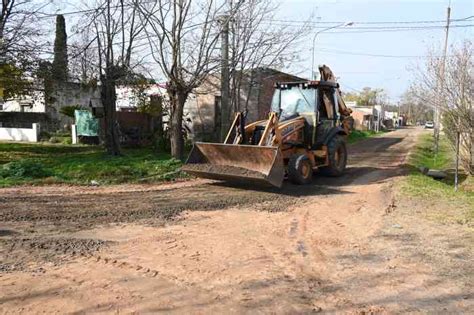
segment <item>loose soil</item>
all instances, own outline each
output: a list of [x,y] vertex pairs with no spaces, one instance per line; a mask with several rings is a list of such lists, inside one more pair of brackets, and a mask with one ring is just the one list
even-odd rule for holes
[[183,167],[182,169],[188,172],[219,174],[228,176],[245,177],[261,179],[265,179],[265,174],[247,169],[239,167],[228,165],[216,165],[205,163],[201,164],[189,164]]
[[414,312],[419,313],[467,313],[474,308],[473,232],[464,226],[452,224],[440,225],[417,214],[426,210],[423,201],[402,198],[395,187],[406,171],[403,165],[411,148],[422,130],[406,128],[350,146],[348,173],[338,179],[316,176],[312,186],[296,186],[286,182],[281,190],[246,186],[226,186],[212,181],[198,180],[162,185],[126,185],[103,187],[81,187],[63,186],[7,188],[0,191],[0,313],[199,313],[310,313],[314,312],[362,314]]

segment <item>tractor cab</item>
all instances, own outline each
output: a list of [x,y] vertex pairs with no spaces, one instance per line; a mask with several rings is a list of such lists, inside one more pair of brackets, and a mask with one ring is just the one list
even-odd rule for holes
[[338,102],[337,90],[338,86],[337,82],[327,81],[307,81],[305,82],[296,82],[278,83],[276,84],[271,106],[272,112],[277,113],[280,123],[303,117],[305,121],[304,138],[307,145],[312,147],[321,145],[328,130],[336,127],[340,118],[336,109]]
[[306,114],[311,115],[318,114],[319,118],[335,120],[338,119],[336,107],[338,102],[337,97],[337,92],[338,84],[330,81],[310,81],[306,82],[298,82],[278,83],[276,84],[271,106],[272,111],[278,113],[281,122],[297,116]]

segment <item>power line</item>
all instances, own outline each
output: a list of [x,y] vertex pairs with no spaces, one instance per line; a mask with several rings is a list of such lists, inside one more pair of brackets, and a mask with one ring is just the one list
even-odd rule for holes
[[[387,24],[385,25],[394,24],[430,24],[445,23],[447,20],[416,20],[412,21],[354,21],[354,24],[368,25]],[[263,20],[263,22],[272,22],[275,24],[283,24],[281,23],[292,24],[316,25],[325,24],[339,24],[345,22],[337,21],[320,21],[316,22],[296,20],[274,19],[270,20]],[[54,18],[58,15],[72,15],[97,12],[102,8],[95,8],[93,9],[86,9],[73,11],[59,12],[54,13],[38,12],[37,13],[43,16],[37,18]],[[456,19],[451,19],[450,22],[461,22],[468,21],[474,18],[474,16],[470,16],[462,18]],[[112,9],[117,8],[121,8],[121,5],[117,5],[109,7]],[[125,7],[135,6],[137,4],[124,4]],[[154,3],[154,1],[148,1],[146,2],[142,2],[142,4]]]
[[[387,31],[408,30],[412,30],[439,29],[443,29],[446,27],[443,25],[431,25],[429,26],[361,26],[359,27],[355,26],[348,28],[346,28],[344,32],[352,32],[361,30],[364,31]],[[279,23],[274,23],[270,21],[264,21],[261,23],[266,24],[288,26],[290,25]],[[457,24],[453,27],[470,27],[474,26],[474,24]],[[312,29],[325,29],[328,27],[322,26],[314,27]],[[340,32],[342,31],[333,31],[333,33]]]
[[[446,27],[443,25],[432,25],[428,26],[388,26],[354,27],[331,31],[325,32],[328,33],[336,34],[359,33],[385,32],[394,32],[413,31],[417,31],[434,30],[443,29]],[[265,21],[265,20],[260,23],[267,25],[290,27],[297,26],[301,25],[289,25],[280,23],[276,23],[271,21]],[[469,28],[474,26],[474,24],[457,24],[451,26],[454,28]],[[312,29],[326,29],[328,27],[318,26],[316,27],[312,27]],[[243,28],[246,26],[242,26],[239,28]]]
[[[98,12],[103,9],[104,9],[105,3],[103,4],[97,8],[72,11],[60,12],[51,13],[43,12],[38,12],[36,13],[42,15],[37,19],[41,19],[54,18],[58,15],[64,15],[62,16],[90,13],[94,13]],[[128,4],[123,4],[123,7],[133,7],[137,5],[138,4],[132,3]],[[118,5],[114,6],[110,6],[110,9],[117,9],[122,7],[122,5]],[[153,3],[156,1],[142,1],[141,4],[146,4]]]
[[[446,23],[446,20],[415,20],[413,21],[353,21],[354,24],[361,25],[367,25],[388,24],[439,24]],[[322,24],[340,24],[348,21],[320,21],[314,22],[310,21],[292,20],[276,19],[271,20],[265,20],[267,21],[271,21],[283,23],[309,24],[315,25]],[[474,18],[474,16],[463,17],[465,18],[454,19],[450,19],[450,22],[461,22],[468,21]]]
[[360,93],[361,93],[361,90],[356,89],[350,86],[345,83],[339,82],[339,83],[343,88],[344,90],[344,87],[349,89],[355,92]]
[[423,58],[438,57],[442,57],[440,56],[419,55],[398,55],[380,54],[376,54],[357,52],[348,51],[333,49],[320,48],[319,50],[323,52],[338,54],[348,55],[365,56],[375,57],[392,58]]
[[[348,29],[341,31],[330,31],[325,33],[328,34],[349,34],[370,33],[374,33],[395,32],[418,31],[436,30],[445,29],[445,26],[434,26],[430,27],[419,27],[401,28],[397,28],[393,29],[389,28],[383,29],[364,29],[366,30],[355,29],[352,31]],[[458,28],[460,29],[465,28],[469,28],[474,27],[474,24],[470,24],[466,25],[454,25],[449,27],[454,28]]]

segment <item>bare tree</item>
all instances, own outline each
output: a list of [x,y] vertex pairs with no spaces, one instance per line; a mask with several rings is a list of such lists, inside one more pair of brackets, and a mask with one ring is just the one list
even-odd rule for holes
[[91,84],[98,81],[99,75],[99,67],[98,56],[94,45],[96,41],[95,38],[95,34],[88,32],[81,32],[79,38],[68,47],[70,53],[69,55],[71,72],[70,70],[72,79],[76,80],[84,84]]
[[[299,48],[298,43],[309,31],[309,24],[304,24],[298,27],[290,25],[283,27],[275,25],[272,22],[279,7],[274,1],[268,0],[248,0],[235,13],[231,20],[231,45],[231,103],[234,111],[239,111],[247,107],[249,98],[253,85],[255,69],[265,67],[281,68],[282,66],[287,65],[297,58]],[[246,95],[242,95],[243,84],[247,86],[246,91]],[[230,2],[231,12],[234,8],[233,1]],[[240,104],[243,100],[246,104]]]
[[25,71],[30,71],[36,60],[35,56],[42,51],[42,47],[47,43],[42,42],[42,31],[38,21],[40,10],[45,7],[48,3],[47,1],[19,0],[2,0],[0,10],[0,94],[0,98],[7,97],[27,92],[29,85],[24,76]]
[[[132,56],[135,46],[140,34],[146,25],[141,23],[138,18],[138,8],[139,0],[105,0],[97,2],[90,14],[86,17],[89,28],[84,28],[94,35],[91,41],[85,45],[85,48],[90,48],[94,44],[97,54],[98,68],[101,93],[101,100],[104,110],[105,134],[105,140],[107,152],[112,155],[121,155],[119,137],[119,133],[116,115],[116,85],[121,82],[125,82],[134,76],[134,65],[132,61]],[[87,49],[83,50],[87,53]]]
[[403,94],[401,97],[401,101],[398,109],[400,113],[404,114],[411,123],[424,122],[433,120],[433,108],[420,99],[427,99],[426,95],[420,98],[421,93],[427,93],[423,90],[419,90],[416,84],[412,84]]
[[444,131],[454,148],[456,144],[457,133],[460,135],[459,144],[461,148],[460,155],[461,162],[464,168],[470,175],[474,175],[474,110],[473,106],[474,96],[474,51],[472,42],[466,41],[463,46],[453,50],[453,55],[448,58],[446,67],[447,69],[445,80],[445,89],[444,89],[446,104],[442,111],[443,119],[443,124],[446,126]]
[[190,93],[204,81],[219,65],[219,61],[216,50],[220,33],[217,22],[219,17],[223,12],[223,6],[212,0],[199,1],[187,0],[177,0],[173,1],[157,0],[149,4],[140,6],[142,19],[147,25],[146,30],[151,52],[151,56],[167,80],[167,92],[170,104],[171,155],[182,160],[184,151],[183,126],[182,122],[184,105]]
[[[451,55],[447,57],[444,77],[441,77],[442,70],[441,63],[445,61],[435,51],[431,51],[430,56],[422,67],[418,67],[416,74],[417,81],[416,86],[416,95],[420,101],[433,108],[438,107],[441,113],[444,131],[446,135],[453,147],[456,145],[456,137],[458,132],[460,134],[461,158],[462,164],[468,173],[474,175],[474,114],[473,110],[474,88],[474,79],[473,75],[474,65],[474,51],[472,41],[465,41],[461,47],[451,47]],[[442,90],[439,83],[441,79],[444,82]]]

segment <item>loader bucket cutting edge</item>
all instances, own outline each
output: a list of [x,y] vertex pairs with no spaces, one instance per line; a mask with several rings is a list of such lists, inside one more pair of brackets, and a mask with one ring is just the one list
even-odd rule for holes
[[214,143],[199,143],[195,143],[186,163],[182,168],[182,170],[197,177],[245,183],[252,182],[260,184],[268,184],[278,187],[282,186],[285,171],[281,152],[278,147],[267,147],[247,145],[218,144]]

